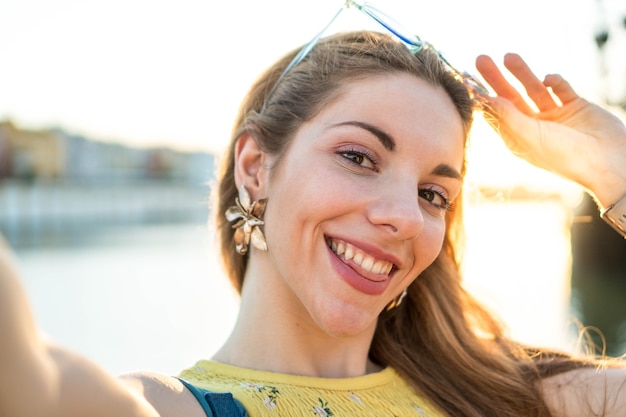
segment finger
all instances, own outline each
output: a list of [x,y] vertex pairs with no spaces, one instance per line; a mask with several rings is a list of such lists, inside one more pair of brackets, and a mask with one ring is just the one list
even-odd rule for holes
[[558,105],[555,101],[546,87],[537,77],[519,55],[510,53],[505,55],[504,60],[504,65],[523,85],[528,95],[537,106],[540,111],[546,111],[554,109],[558,107]]
[[508,100],[501,97],[490,97],[487,103],[488,109],[484,118],[501,137],[509,148],[517,150],[526,149],[527,145],[519,141],[519,134],[514,129],[519,123],[518,118],[526,119],[530,116],[523,113]]
[[580,97],[578,95],[574,90],[568,82],[563,77],[558,74],[550,74],[545,77],[544,82],[544,86],[551,88],[554,93],[564,105]]
[[518,109],[527,114],[532,114],[533,111],[516,89],[505,79],[501,72],[491,58],[485,55],[479,55],[476,60],[476,68],[485,80],[493,89],[497,95],[505,98],[513,103]]

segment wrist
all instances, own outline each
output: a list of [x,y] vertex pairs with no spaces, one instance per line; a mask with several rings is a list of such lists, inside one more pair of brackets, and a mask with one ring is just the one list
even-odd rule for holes
[[623,172],[610,172],[604,171],[593,184],[588,184],[587,188],[595,199],[600,209],[601,210],[605,210],[610,206],[615,204],[623,198],[626,194],[626,170]]

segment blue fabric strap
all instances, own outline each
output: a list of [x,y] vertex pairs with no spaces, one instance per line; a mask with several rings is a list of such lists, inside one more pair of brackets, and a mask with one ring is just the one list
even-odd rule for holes
[[196,398],[208,417],[247,417],[247,413],[242,404],[233,397],[231,393],[225,393],[213,392],[198,388],[194,386],[182,379],[178,378],[183,384]]

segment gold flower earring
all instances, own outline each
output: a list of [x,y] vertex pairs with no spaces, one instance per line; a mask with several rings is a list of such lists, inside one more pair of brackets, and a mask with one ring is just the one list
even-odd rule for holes
[[234,238],[237,252],[242,255],[246,254],[250,243],[259,250],[267,251],[267,244],[260,226],[264,225],[264,221],[261,219],[264,213],[267,203],[267,199],[256,200],[252,202],[249,194],[244,185],[239,188],[239,197],[235,199],[236,205],[229,207],[224,214],[229,222],[237,221],[231,226],[235,229]]

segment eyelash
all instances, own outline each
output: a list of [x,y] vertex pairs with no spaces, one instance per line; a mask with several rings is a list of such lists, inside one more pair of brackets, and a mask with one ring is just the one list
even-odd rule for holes
[[[370,152],[366,150],[357,150],[353,148],[338,151],[337,154],[349,162],[349,163],[364,169],[367,169],[376,171],[378,162],[376,157]],[[428,187],[430,188],[423,189],[419,191],[419,195],[430,205],[440,210],[449,211],[453,211],[454,206],[446,196],[441,192],[435,189],[435,187]],[[423,195],[424,192],[429,192],[434,194],[443,200],[442,204],[434,203]],[[372,164],[371,168],[362,165],[363,160],[358,162],[354,160],[355,157],[367,159]]]
[[[350,149],[341,150],[337,152],[341,157],[345,159],[350,163],[362,168],[376,171],[377,169],[378,161],[375,155],[367,150],[357,150],[353,148],[348,148]],[[370,162],[373,167],[364,166],[363,163],[366,158]],[[354,160],[355,156],[357,158],[364,158],[358,162]]]
[[430,187],[419,191],[421,197],[423,197],[422,193],[426,192],[430,192],[437,195],[443,200],[442,204],[433,203],[433,202],[424,197],[427,203],[441,210],[449,211],[453,211],[454,205],[450,201],[442,192],[438,191],[433,187]]

